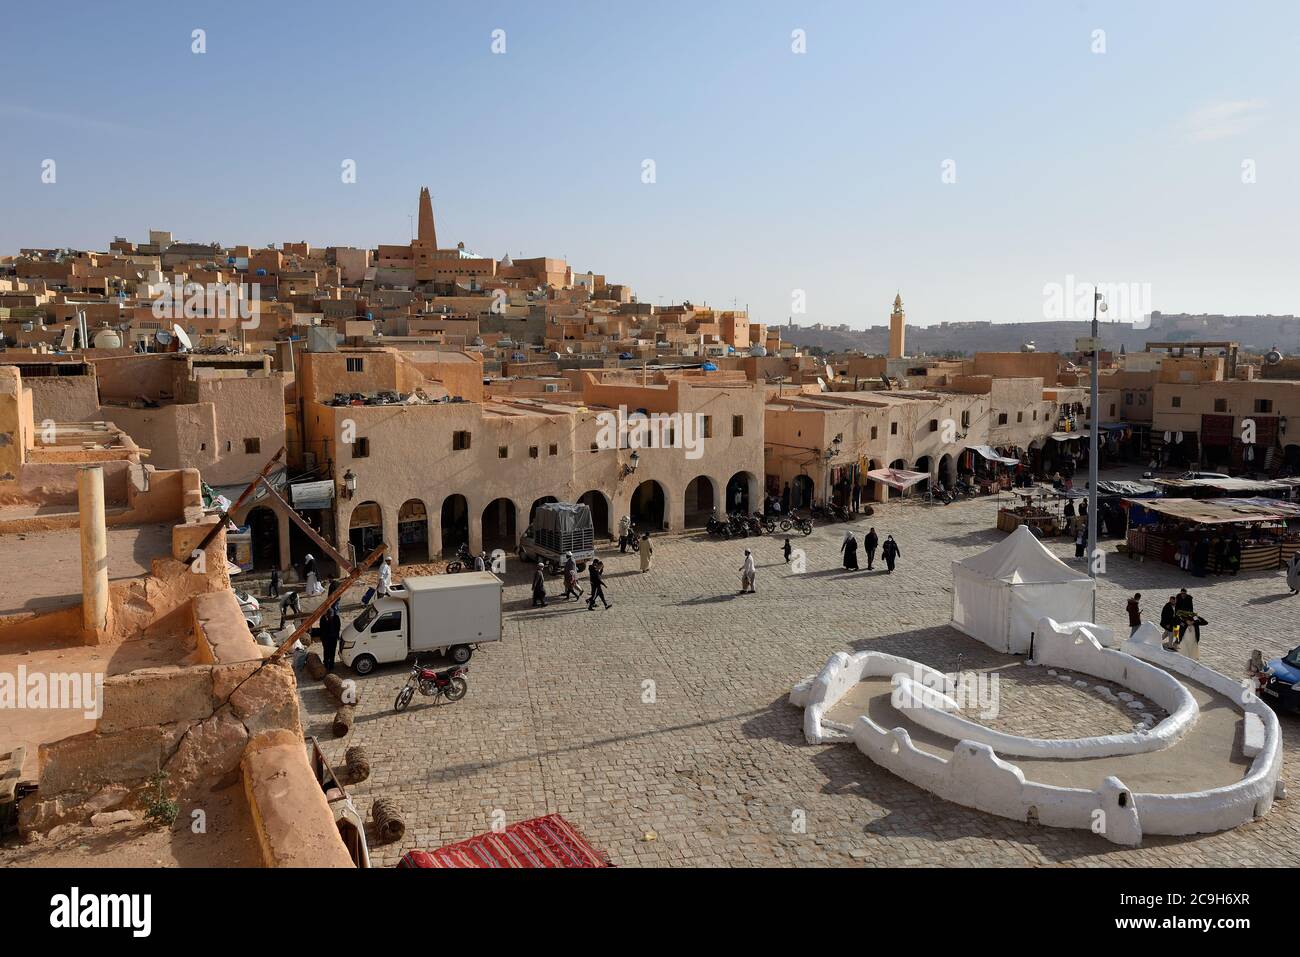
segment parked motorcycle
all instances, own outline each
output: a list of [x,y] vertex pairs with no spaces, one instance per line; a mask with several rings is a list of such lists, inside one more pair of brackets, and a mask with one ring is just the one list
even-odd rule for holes
[[473,568],[473,557],[466,543],[462,543],[457,550],[456,557],[445,566],[445,573],[449,574],[462,572],[469,568]]
[[395,710],[400,712],[406,709],[417,690],[422,695],[437,698],[444,697],[449,701],[458,701],[466,695],[468,688],[466,677],[469,665],[461,665],[439,671],[422,666],[418,661],[413,665],[408,681],[398,693],[394,703]]
[[795,515],[790,518],[790,525],[793,530],[797,531],[806,536],[811,534],[814,526],[812,521],[809,517]]

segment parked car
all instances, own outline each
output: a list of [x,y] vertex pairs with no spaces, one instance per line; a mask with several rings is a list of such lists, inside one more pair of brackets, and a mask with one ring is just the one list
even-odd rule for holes
[[1300,713],[1300,646],[1296,646],[1285,656],[1271,660],[1266,663],[1262,677],[1268,679],[1260,681],[1260,692],[1263,699],[1276,709],[1287,712]]

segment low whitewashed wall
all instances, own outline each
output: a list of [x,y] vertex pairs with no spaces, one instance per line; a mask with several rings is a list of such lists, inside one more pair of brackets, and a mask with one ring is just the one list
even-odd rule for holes
[[[1182,835],[1225,830],[1264,815],[1271,809],[1281,765],[1281,731],[1276,717],[1266,704],[1246,695],[1242,683],[1148,641],[1126,641],[1124,653],[1104,648],[1076,622],[1067,627],[1049,623],[1034,644],[1037,659],[1101,677],[1129,687],[1171,710],[1172,727],[1180,735],[1190,726],[1185,697],[1191,694],[1167,672],[1179,673],[1229,698],[1263,725],[1263,741],[1246,777],[1225,787],[1178,794],[1134,794],[1117,777],[1107,777],[1097,789],[1063,788],[1025,780],[1023,770],[999,757],[990,744],[966,739],[958,740],[949,759],[918,749],[903,728],[885,729],[863,714],[852,728],[852,739],[868,758],[900,777],[954,803],[1017,820],[1033,820],[1049,826],[1089,829],[1118,844],[1137,845],[1144,833]],[[896,656],[861,651],[853,656],[837,652],[814,679],[803,681],[791,692],[791,702],[805,708],[804,735],[813,743],[823,742],[822,716],[857,682],[868,676],[911,674],[932,688],[953,689],[936,670]],[[930,697],[930,713],[943,714]],[[1197,711],[1194,698],[1190,720],[1194,722]],[[1095,755],[1076,752],[1075,757]]]

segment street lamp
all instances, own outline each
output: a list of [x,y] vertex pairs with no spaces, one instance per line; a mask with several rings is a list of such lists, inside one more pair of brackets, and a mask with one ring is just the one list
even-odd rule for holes
[[1094,580],[1093,599],[1093,621],[1096,622],[1096,593],[1095,580],[1097,576],[1096,563],[1094,552],[1097,548],[1097,504],[1099,448],[1099,333],[1098,313],[1107,311],[1107,305],[1099,289],[1094,285],[1094,313],[1091,327],[1092,347],[1090,412],[1091,426],[1089,440],[1089,485],[1087,535],[1089,548],[1086,553],[1090,577]]
[[346,499],[351,500],[356,492],[357,486],[357,476],[348,468],[343,477],[343,482]]
[[630,457],[630,463],[622,466],[620,474],[620,478],[625,478],[635,473],[639,464],[639,451],[634,450]]

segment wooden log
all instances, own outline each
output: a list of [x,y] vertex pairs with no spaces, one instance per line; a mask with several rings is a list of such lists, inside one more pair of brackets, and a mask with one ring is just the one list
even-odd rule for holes
[[342,705],[344,689],[342,679],[336,674],[330,673],[325,675],[323,682],[326,689],[336,701]]
[[373,803],[371,812],[377,834],[384,843],[390,843],[401,839],[405,831],[405,823],[400,808],[391,798],[379,798]]
[[305,667],[310,677],[315,680],[320,680],[324,678],[327,672],[323,662],[319,655],[314,652],[310,652],[305,659]]
[[348,748],[345,754],[345,763],[349,778],[349,783],[358,783],[368,779],[370,772],[370,765],[366,749],[358,744]]
[[344,705],[337,710],[333,720],[333,732],[336,737],[342,737],[349,733],[355,720],[355,708],[351,705]]

